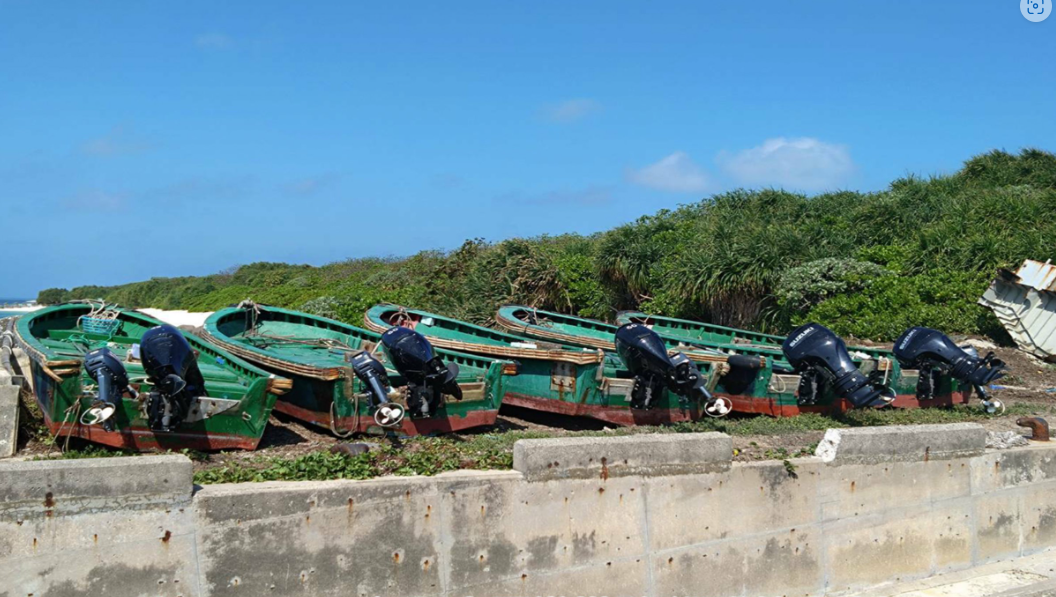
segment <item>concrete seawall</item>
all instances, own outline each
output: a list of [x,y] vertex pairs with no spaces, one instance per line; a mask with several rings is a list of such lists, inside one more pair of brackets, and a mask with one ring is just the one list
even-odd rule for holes
[[191,493],[189,462],[176,455],[66,462],[0,462],[0,596],[149,595],[193,596],[262,595],[708,595],[819,595],[844,593],[889,582],[919,578],[1042,551],[1056,546],[1056,448],[1040,444],[1006,451],[985,451],[982,428],[966,424],[830,432],[817,457],[762,463],[731,463],[730,439],[720,433],[523,441],[515,447],[515,471],[450,473],[435,477],[389,478],[366,481],[292,482],[207,486]]

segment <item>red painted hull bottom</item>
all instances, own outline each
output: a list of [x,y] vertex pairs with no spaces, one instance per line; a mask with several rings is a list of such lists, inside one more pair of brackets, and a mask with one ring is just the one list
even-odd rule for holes
[[67,435],[100,444],[116,448],[139,451],[156,451],[189,449],[206,451],[211,450],[235,449],[254,450],[259,443],[261,437],[251,437],[228,434],[205,433],[197,432],[157,433],[147,427],[136,427],[105,431],[101,426],[54,422],[45,417],[45,423],[51,434],[61,443]]
[[[497,420],[498,409],[468,411],[464,417],[456,416],[416,419],[406,416],[399,427],[391,428],[378,426],[371,416],[351,417],[338,417],[333,425],[339,433],[360,433],[378,435],[393,433],[404,436],[430,435],[455,432],[478,427],[494,425]],[[331,425],[329,412],[320,412],[299,407],[278,399],[275,405],[274,410],[310,424],[330,430]]]
[[[697,410],[664,409],[636,410],[625,407],[615,407],[592,404],[580,404],[513,393],[506,393],[502,404],[565,415],[588,417],[622,426],[655,425],[696,420],[707,416]],[[846,399],[831,405],[804,406],[776,404],[774,400],[716,393],[715,396],[723,396],[731,400],[734,413],[761,414],[779,417],[788,417],[810,412],[825,414],[843,413],[853,408]],[[892,406],[896,408],[919,408],[949,406],[967,403],[971,394],[970,390],[949,394],[927,401],[919,401],[915,395],[898,395]]]

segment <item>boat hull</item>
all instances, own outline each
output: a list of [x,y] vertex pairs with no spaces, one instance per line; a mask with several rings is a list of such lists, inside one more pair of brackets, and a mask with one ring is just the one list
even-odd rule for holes
[[[240,418],[236,420],[201,421],[191,425],[186,425],[176,432],[164,433],[154,431],[128,409],[124,409],[125,419],[132,422],[113,431],[108,431],[97,425],[82,425],[72,414],[79,411],[72,410],[65,421],[58,417],[58,410],[65,414],[67,410],[56,408],[56,397],[80,391],[80,385],[72,377],[59,383],[46,374],[39,363],[31,361],[34,398],[43,415],[45,426],[59,443],[70,437],[119,449],[139,451],[176,451],[187,449],[206,451],[232,449],[255,450],[259,444],[263,433],[263,425],[252,425]],[[256,416],[266,419],[276,400],[272,395]],[[75,406],[73,401],[59,398],[58,403],[71,405],[67,409]]]
[[[404,437],[441,434],[494,425],[497,419],[505,380],[502,361],[446,351],[437,352],[445,361],[456,363],[465,374],[458,382],[463,394],[462,400],[445,397],[443,404],[433,416],[412,418],[409,413],[398,427],[383,427],[375,423],[363,382],[357,378],[346,360],[321,354],[308,355],[289,351],[275,350],[253,345],[241,335],[245,328],[244,317],[239,309],[227,309],[216,313],[206,321],[205,334],[213,342],[265,370],[292,380],[291,389],[276,402],[275,410],[310,425],[340,436],[351,434],[392,435]],[[310,326],[324,326],[330,338],[339,340],[351,350],[374,349],[379,341],[379,334],[332,320],[277,308],[259,307],[266,325],[284,326],[281,333],[311,334],[313,330]],[[399,377],[389,370],[393,385],[399,388]]]
[[[71,303],[40,310],[17,320],[14,339],[29,357],[34,397],[43,414],[45,425],[58,441],[73,437],[112,447],[137,451],[193,449],[198,450],[253,449],[258,446],[277,396],[288,387],[288,380],[274,377],[191,334],[183,334],[194,351],[204,380],[204,398],[213,398],[225,403],[225,408],[208,413],[192,412],[197,416],[181,423],[174,432],[153,431],[149,426],[142,402],[152,390],[141,361],[124,356],[146,331],[162,323],[139,312],[112,306],[108,308],[120,324],[107,334],[82,328],[79,321],[94,308],[89,304]],[[84,425],[80,418],[96,399],[95,381],[83,370],[83,355],[89,348],[108,346],[128,371],[129,387],[140,394],[126,393],[117,401],[115,413],[110,420],[115,430],[109,431],[99,425]]]

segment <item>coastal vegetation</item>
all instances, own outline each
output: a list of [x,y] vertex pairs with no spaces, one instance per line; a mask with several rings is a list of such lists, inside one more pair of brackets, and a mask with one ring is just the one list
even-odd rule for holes
[[889,341],[911,325],[927,325],[948,332],[1001,337],[1000,327],[987,310],[975,304],[998,267],[1016,267],[1025,258],[1045,260],[1053,257],[1052,239],[1056,237],[1056,155],[1031,148],[1016,155],[997,150],[971,159],[955,174],[926,178],[911,176],[893,181],[886,190],[870,193],[840,191],[811,197],[774,189],[733,191],[644,217],[609,231],[588,236],[566,235],[488,242],[476,238],[449,252],[425,251],[406,258],[358,258],[319,267],[258,262],[202,277],[159,278],[117,286],[43,290],[37,300],[49,304],[71,299],[101,298],[127,306],[210,311],[250,298],[258,302],[302,310],[359,325],[365,309],[383,300],[424,309],[487,325],[499,304],[516,303],[610,321],[623,308],[781,333],[808,320],[821,322],[841,335]]

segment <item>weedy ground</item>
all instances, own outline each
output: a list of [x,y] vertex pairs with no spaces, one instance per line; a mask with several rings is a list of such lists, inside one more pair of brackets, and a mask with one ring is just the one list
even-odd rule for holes
[[[827,429],[870,426],[978,422],[993,431],[1016,430],[1027,432],[1014,423],[1021,416],[1047,416],[1056,425],[1056,394],[1042,391],[1056,386],[1056,367],[1037,362],[1012,349],[999,349],[999,357],[1012,362],[1016,376],[1002,381],[1009,385],[1030,384],[1028,390],[1000,390],[994,394],[1006,402],[1008,410],[1002,415],[986,415],[975,398],[968,406],[907,410],[859,410],[836,416],[809,414],[796,417],[734,416],[672,425],[613,428],[594,421],[549,415],[505,406],[495,427],[478,432],[404,439],[367,437],[343,440],[279,415],[273,416],[258,450],[208,453],[183,450],[194,462],[196,484],[287,480],[367,479],[387,475],[431,475],[458,469],[499,470],[512,468],[514,442],[520,439],[579,436],[620,436],[650,433],[682,433],[716,431],[732,435],[735,461],[781,460],[792,466],[788,459],[811,454]],[[133,453],[50,436],[42,425],[40,414],[28,400],[23,401],[20,454],[32,458],[82,458],[121,456]],[[360,454],[333,453],[330,449],[348,443],[365,443],[370,451]]]

